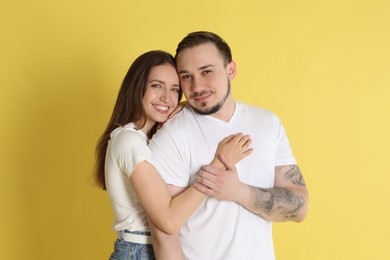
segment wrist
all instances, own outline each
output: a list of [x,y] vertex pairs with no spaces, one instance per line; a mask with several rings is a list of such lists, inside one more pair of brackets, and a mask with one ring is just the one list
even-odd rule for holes
[[240,185],[237,190],[237,194],[235,202],[245,207],[248,203],[248,201],[250,201],[251,194],[251,189],[249,185],[242,183],[240,183]]
[[214,158],[210,164],[211,166],[221,169],[226,169],[226,168],[222,162],[217,158]]

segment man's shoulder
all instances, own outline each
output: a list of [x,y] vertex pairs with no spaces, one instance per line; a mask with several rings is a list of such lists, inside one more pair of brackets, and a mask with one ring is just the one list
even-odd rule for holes
[[264,108],[241,102],[237,102],[239,105],[241,109],[241,110],[244,114],[253,113],[254,115],[261,116],[266,116],[273,117],[275,114],[271,111]]
[[183,110],[178,113],[172,118],[165,122],[161,128],[153,135],[152,142],[154,142],[154,140],[161,139],[169,138],[171,140],[177,140],[181,138],[181,137],[185,139],[185,136],[191,133],[192,125],[190,122],[192,121],[193,116],[191,112],[191,109],[187,107],[184,107]]
[[188,105],[185,107],[172,118],[168,120],[168,121],[164,123],[164,126],[176,128],[184,127],[190,123],[193,118],[193,113],[191,107]]

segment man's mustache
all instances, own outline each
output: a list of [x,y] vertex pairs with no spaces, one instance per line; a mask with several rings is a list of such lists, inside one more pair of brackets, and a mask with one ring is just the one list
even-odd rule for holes
[[190,98],[195,98],[199,97],[213,93],[213,91],[208,90],[210,91],[208,91],[204,90],[200,92],[194,92],[191,96],[190,94]]

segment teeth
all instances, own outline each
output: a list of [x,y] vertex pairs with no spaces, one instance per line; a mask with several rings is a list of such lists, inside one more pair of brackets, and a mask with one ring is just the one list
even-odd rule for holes
[[165,111],[169,110],[167,109],[169,108],[165,106],[161,106],[157,105],[155,107],[160,110]]

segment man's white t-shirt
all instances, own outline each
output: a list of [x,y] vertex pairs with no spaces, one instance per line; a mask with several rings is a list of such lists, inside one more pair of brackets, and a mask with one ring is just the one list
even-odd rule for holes
[[130,176],[138,163],[144,161],[149,161],[151,157],[150,151],[147,145],[149,139],[142,131],[138,130],[132,122],[122,127],[117,128],[111,133],[106,152],[105,167],[105,176],[106,186],[114,212],[115,217],[114,224],[114,230],[119,231],[126,229],[130,231],[150,231],[145,212],[135,192],[132,184],[130,180]]
[[[272,188],[274,184],[275,166],[296,164],[286,133],[278,117],[268,111],[245,104],[237,102],[235,112],[229,122],[222,121],[211,116],[199,115],[188,106],[180,113],[166,123],[154,136],[149,144],[152,155],[152,162],[162,176],[166,183],[182,187],[188,186],[195,177],[202,166],[210,163],[214,157],[218,143],[227,136],[241,132],[251,136],[253,152],[251,155],[239,162],[236,166],[240,180],[247,184],[262,188]],[[272,223],[252,213],[237,203],[228,201],[221,201],[211,197],[206,199],[183,226],[180,232],[180,239],[184,253],[187,259],[194,260],[205,260],[254,259],[271,260],[275,259],[272,235]]]

